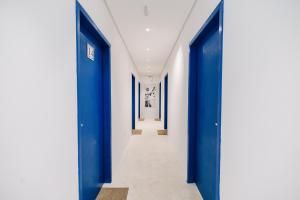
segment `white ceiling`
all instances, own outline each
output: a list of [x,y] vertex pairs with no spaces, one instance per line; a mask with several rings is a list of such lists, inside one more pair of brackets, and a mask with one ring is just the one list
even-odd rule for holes
[[[195,0],[106,0],[108,6],[126,44],[141,75],[156,75],[160,74],[164,66],[166,60],[178,36],[192,6]],[[145,4],[149,9],[149,15],[145,17],[144,10]],[[146,32],[146,28],[150,28],[150,32]],[[146,51],[148,47],[150,50]]]

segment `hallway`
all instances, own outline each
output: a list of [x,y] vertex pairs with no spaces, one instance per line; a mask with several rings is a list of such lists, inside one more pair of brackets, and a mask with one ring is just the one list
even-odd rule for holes
[[143,129],[142,135],[138,135],[132,136],[126,149],[123,157],[115,174],[113,174],[112,184],[105,184],[104,187],[129,187],[128,200],[202,200],[199,192],[194,184],[187,184],[184,163],[180,163],[176,154],[176,151],[170,140],[170,136],[157,136],[157,129],[162,129],[164,123],[150,120],[137,122],[137,129]]
[[43,0],[0,0],[0,178],[0,200],[93,200],[114,195],[113,200],[300,200],[300,144],[300,58],[300,0],[270,1],[222,0]]

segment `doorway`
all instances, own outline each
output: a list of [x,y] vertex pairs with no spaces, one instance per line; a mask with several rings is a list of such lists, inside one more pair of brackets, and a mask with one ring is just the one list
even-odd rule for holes
[[98,28],[96,26],[80,4],[76,1],[76,20],[77,52],[77,75],[78,121],[78,155],[79,187],[79,196],[80,200],[86,200],[95,199],[101,188],[104,183],[111,182],[111,112],[110,61],[110,45]]
[[132,130],[136,129],[135,128],[135,77],[132,73]]
[[221,131],[220,127],[221,121],[221,89],[222,67],[222,48],[223,26],[223,2],[221,2],[213,12],[199,32],[192,41],[190,45],[189,81],[188,134],[188,182],[196,184],[204,200],[219,200],[220,168],[220,149]]
[[139,81],[138,86],[138,119],[141,119],[140,110],[140,105],[141,91],[141,85]]
[[161,120],[161,81],[159,84],[159,120]]
[[168,74],[167,74],[164,79],[164,129],[167,130],[168,128]]

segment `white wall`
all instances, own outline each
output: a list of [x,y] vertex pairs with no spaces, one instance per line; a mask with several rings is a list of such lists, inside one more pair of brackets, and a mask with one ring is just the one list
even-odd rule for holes
[[248,200],[252,199],[263,200],[269,199],[276,200],[288,199],[293,200],[300,200],[299,186],[300,182],[300,144],[300,129],[299,125],[300,107],[300,62],[299,58],[300,52],[300,2],[295,0],[277,1],[268,0],[264,1],[255,0],[249,1],[229,0],[225,1],[223,89],[222,140],[221,192],[223,200]]
[[[21,199],[48,199],[55,200],[78,199],[77,127],[76,61],[75,1],[42,1],[32,0],[26,1],[2,0],[0,4],[0,24],[1,28],[0,47],[0,152],[0,199],[10,200]],[[112,136],[113,152],[113,169],[115,169],[130,136],[131,124],[131,94],[131,73],[134,72],[138,77],[126,50],[115,28],[102,0],[86,1],[81,0],[82,4],[110,42],[112,46]]]
[[[159,85],[160,77],[158,76],[150,76],[152,77],[146,76],[142,76],[141,79],[141,117],[145,119],[149,119],[153,120],[157,118],[159,118]],[[145,96],[146,88],[148,87],[153,88],[155,85],[157,93],[156,94],[155,103],[154,107],[148,108],[150,107],[145,107]]]
[[188,20],[182,33],[175,46],[166,66],[161,74],[162,90],[162,119],[164,119],[164,78],[167,73],[168,75],[168,123],[168,134],[178,152],[179,158],[182,162],[182,169],[186,174],[187,158],[187,127],[188,105],[188,75],[189,43],[199,30],[202,25],[219,2],[218,0],[209,1],[199,0],[196,4]]
[[[295,0],[281,1],[251,1],[225,0],[224,32],[223,83],[221,165],[221,200],[250,200],[254,199],[263,200],[270,199],[274,200],[285,199],[293,200],[300,199],[300,193],[298,188],[300,184],[300,162],[298,158],[300,154],[300,134],[299,122],[300,108],[299,104],[300,98],[299,88],[300,84],[300,62],[299,58],[300,52],[300,2]],[[173,140],[183,164],[186,171],[187,129],[188,60],[188,44],[216,6],[219,1],[199,0],[194,9],[175,47],[161,76],[162,81],[167,72],[169,76],[169,137]]]

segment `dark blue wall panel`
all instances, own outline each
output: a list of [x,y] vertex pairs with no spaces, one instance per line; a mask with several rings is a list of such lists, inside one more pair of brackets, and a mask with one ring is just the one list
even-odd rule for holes
[[[78,101],[78,146],[79,180],[79,192],[80,200],[88,200],[95,199],[101,188],[102,184],[111,181],[111,112],[110,83],[110,48],[109,44],[81,6],[77,3],[76,9],[77,27],[77,79]],[[89,44],[94,50],[94,58],[92,59],[87,57],[87,47]]]
[[195,182],[202,195],[204,200],[219,200],[220,161],[220,138],[221,108],[221,94],[222,50],[222,18],[223,14],[222,7],[222,2],[213,13],[190,45],[190,66],[189,89],[189,133],[188,178],[188,182]]
[[168,75],[166,75],[164,79],[164,129],[168,129]]
[[159,119],[161,119],[161,81],[159,84]]
[[132,129],[135,129],[135,78],[133,74],[132,77]]
[[141,85],[139,81],[138,86],[138,118],[140,119],[141,118],[140,113],[140,105],[141,91]]

